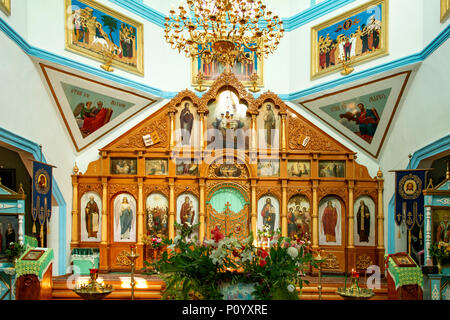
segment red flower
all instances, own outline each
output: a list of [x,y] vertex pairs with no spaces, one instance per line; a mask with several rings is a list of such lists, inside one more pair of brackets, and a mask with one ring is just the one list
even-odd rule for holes
[[98,273],[98,269],[90,269],[90,274],[93,274]]
[[217,243],[224,238],[224,236],[220,231],[218,228],[218,226],[216,226],[215,229],[211,230],[212,237],[215,241]]
[[232,255],[235,257],[239,256],[239,253],[235,250],[233,250]]
[[263,259],[265,259],[269,254],[263,249],[259,248],[258,251],[258,255]]
[[264,267],[265,266],[267,262],[263,259],[259,261],[261,262],[259,263],[261,267]]

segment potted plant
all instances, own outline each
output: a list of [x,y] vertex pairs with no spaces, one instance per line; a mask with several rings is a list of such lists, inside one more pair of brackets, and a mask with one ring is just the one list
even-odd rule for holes
[[8,260],[14,264],[14,266],[15,266],[17,259],[23,254],[24,250],[25,250],[23,245],[19,242],[10,242],[5,251],[5,254]]
[[436,258],[439,273],[441,273],[441,269],[443,264],[447,264],[450,259],[450,244],[447,243],[442,241],[441,242],[435,243],[431,246],[429,251],[430,255]]
[[173,240],[164,240],[168,245],[168,252],[163,253],[161,259],[151,265],[160,274],[166,282],[166,287],[163,295],[163,299],[204,299],[208,300],[229,299],[298,299],[296,286],[302,287],[301,269],[304,263],[315,263],[310,252],[306,252],[304,243],[295,241],[285,237],[280,237],[271,241],[267,249],[255,246],[252,235],[243,241],[230,237],[226,237],[216,228],[211,231],[211,239],[200,243],[197,238],[183,237],[179,234],[186,235],[188,226],[181,226],[181,231]]

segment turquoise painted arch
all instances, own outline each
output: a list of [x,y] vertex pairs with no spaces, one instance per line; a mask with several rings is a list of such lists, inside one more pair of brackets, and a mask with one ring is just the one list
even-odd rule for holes
[[225,212],[228,207],[232,212],[237,213],[244,209],[248,202],[245,198],[241,191],[235,188],[231,187],[223,186],[225,187],[215,189],[209,200],[205,203],[210,205],[215,211],[220,213]]

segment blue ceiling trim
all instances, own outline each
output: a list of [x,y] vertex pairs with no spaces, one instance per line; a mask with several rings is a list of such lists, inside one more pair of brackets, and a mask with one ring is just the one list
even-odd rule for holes
[[[295,15],[286,18],[282,18],[286,32],[292,31],[309,22],[314,20],[357,0],[328,0],[314,5],[307,9]],[[138,2],[134,0],[108,0],[111,2],[129,11],[154,24],[164,29],[165,17],[166,15],[152,8],[140,1]],[[259,27],[264,27],[265,23],[261,23]]]

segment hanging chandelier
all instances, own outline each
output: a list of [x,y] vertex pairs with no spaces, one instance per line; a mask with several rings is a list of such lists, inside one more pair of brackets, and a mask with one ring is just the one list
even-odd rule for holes
[[173,7],[170,11],[170,15],[165,18],[165,38],[172,48],[184,53],[186,57],[194,59],[198,57],[206,64],[216,61],[231,69],[236,62],[247,63],[253,63],[256,57],[265,58],[276,50],[284,33],[283,23],[279,17],[268,10],[261,0],[187,0],[185,4],[180,4],[177,13]]

